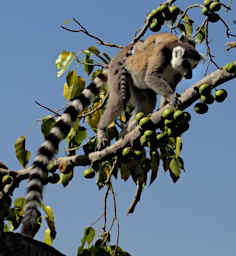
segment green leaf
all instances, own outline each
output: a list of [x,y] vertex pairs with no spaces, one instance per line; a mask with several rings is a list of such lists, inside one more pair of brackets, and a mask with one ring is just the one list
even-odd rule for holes
[[49,115],[47,116],[42,119],[41,130],[41,131],[45,138],[46,137],[47,137],[50,131],[54,126],[56,122],[56,118]]
[[56,66],[57,70],[60,70],[57,73],[57,77],[61,77],[63,73],[67,70],[73,61],[75,57],[75,53],[73,52],[62,51],[61,53],[56,60]]
[[100,52],[97,48],[96,46],[90,46],[88,49],[88,50],[97,56],[101,53]]
[[100,190],[102,187],[103,187],[106,180],[106,173],[104,171],[102,164],[99,164],[99,169],[97,173],[96,182],[97,185]]
[[179,179],[180,175],[181,168],[181,164],[179,160],[175,158],[171,159],[171,160],[169,164],[170,175],[174,183]]
[[87,133],[86,128],[82,127],[80,127],[76,129],[74,128],[71,129],[67,137],[66,136],[66,140],[70,148],[79,147],[83,141],[87,137]]
[[86,240],[88,244],[89,246],[90,244],[93,240],[94,240],[96,232],[94,228],[90,227],[86,227],[88,228],[85,228],[84,233],[84,237]]
[[181,146],[182,144],[181,137],[177,137],[176,140],[176,158],[178,158],[181,152]]
[[83,64],[84,71],[85,71],[87,75],[90,75],[94,68],[94,63],[93,59],[91,59],[87,54],[83,62]]
[[25,149],[25,138],[24,136],[20,136],[16,141],[14,146],[15,148],[16,156],[18,160],[22,167],[23,165],[24,169],[25,167],[28,163],[30,158],[30,152]]
[[204,27],[198,27],[197,30],[198,31],[196,35],[197,41],[197,43],[201,44],[205,39],[206,37],[206,28]]
[[61,174],[62,176],[61,182],[65,188],[68,184],[69,184],[73,177],[73,166],[72,169],[65,174]]
[[16,198],[14,202],[14,207],[16,208],[23,209],[25,202],[25,198],[23,197],[18,197],[20,198]]
[[152,171],[149,185],[151,185],[153,182],[157,177],[160,161],[160,159],[159,154],[157,150],[153,151],[150,152],[151,158],[151,165]]
[[192,35],[193,27],[193,25],[191,25],[195,22],[187,15],[185,15],[184,18],[184,22],[186,34],[190,36]]
[[128,180],[128,178],[129,178],[131,173],[128,167],[127,168],[127,164],[123,163],[121,163],[120,174],[121,172],[121,179],[125,180],[124,181]]
[[64,97],[69,101],[73,100],[76,97],[78,97],[85,87],[85,82],[84,78],[81,77],[77,75],[76,71],[69,71],[67,74],[66,78],[66,82],[64,86]]
[[49,244],[47,245],[52,246],[52,243],[51,232],[49,228],[45,230],[44,239],[44,243]]

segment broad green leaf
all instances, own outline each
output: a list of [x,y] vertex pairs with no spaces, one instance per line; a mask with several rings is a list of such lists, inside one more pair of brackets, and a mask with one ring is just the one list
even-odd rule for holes
[[85,87],[85,81],[83,77],[77,76],[76,72],[74,71],[70,71],[67,76],[66,78],[67,82],[64,85],[64,97],[69,101],[73,100],[76,97],[78,97]]
[[47,116],[42,119],[41,130],[41,131],[45,138],[46,137],[47,137],[50,131],[54,126],[56,122],[56,118],[49,115]]
[[96,46],[90,46],[88,49],[88,50],[97,56],[101,53],[100,52],[97,48]]
[[4,224],[3,232],[9,232],[10,230],[7,224]]
[[181,138],[179,135],[176,139],[176,158],[178,158],[181,152],[181,147],[182,143]]
[[30,152],[25,149],[25,138],[24,136],[20,136],[16,141],[14,146],[15,148],[16,156],[18,160],[21,165],[21,166],[25,168],[25,167],[29,161],[30,157]]
[[128,167],[127,168],[127,164],[123,163],[121,163],[120,174],[121,172],[121,179],[125,180],[124,181],[128,180],[128,178],[129,178],[131,173]]
[[179,179],[180,175],[181,168],[180,163],[178,160],[179,159],[174,158],[172,159],[171,160],[169,165],[170,175],[172,179],[174,183],[175,182]]
[[84,232],[84,236],[88,244],[89,246],[94,239],[96,234],[96,233],[95,229],[91,227],[86,227],[88,228],[85,228]]
[[16,198],[14,202],[14,207],[16,208],[23,209],[25,202],[25,198],[23,197],[18,197],[20,198]]
[[62,181],[61,182],[65,188],[68,184],[69,184],[73,177],[73,166],[72,169],[67,173],[62,175]]
[[82,127],[79,127],[79,128],[75,130],[74,128],[71,129],[67,137],[66,136],[66,140],[70,148],[79,147],[83,141],[87,137],[87,133],[86,128]]
[[152,171],[150,180],[150,184],[149,184],[150,186],[157,177],[160,161],[160,159],[159,154],[157,150],[153,151],[150,152],[151,158],[151,165]]
[[[103,113],[103,109],[99,108],[101,109],[99,109],[91,114],[87,116],[86,115],[86,120],[90,126],[93,130],[96,130],[98,124],[101,117]],[[101,103],[100,101],[93,104],[93,106],[88,110],[91,111],[92,111],[98,107]]]
[[56,60],[56,66],[57,70],[60,70],[57,73],[57,77],[61,77],[63,73],[67,70],[73,61],[75,57],[75,53],[73,52],[62,51],[61,53]]
[[88,76],[89,75],[90,75],[94,68],[94,63],[93,59],[92,59],[86,55],[83,61],[83,66],[84,70]]
[[52,243],[51,232],[49,228],[45,230],[44,239],[44,243],[49,244],[47,245],[52,246]]
[[198,31],[196,35],[197,41],[197,43],[201,44],[205,39],[206,37],[206,31],[205,27],[198,27],[197,30]]
[[194,23],[192,19],[187,15],[185,15],[184,18],[185,31],[187,35],[191,36],[192,34],[193,29],[193,25],[192,24]]
[[96,183],[99,189],[101,189],[103,187],[106,180],[106,175],[103,168],[102,164],[99,165],[99,170],[98,170],[96,179]]

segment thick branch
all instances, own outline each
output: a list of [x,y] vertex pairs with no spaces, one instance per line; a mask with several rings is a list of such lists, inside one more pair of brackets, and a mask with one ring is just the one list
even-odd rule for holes
[[[220,68],[202,79],[198,82],[189,88],[181,95],[180,100],[182,103],[179,108],[181,109],[185,109],[190,106],[193,102],[197,100],[199,96],[198,95],[195,88],[199,88],[202,84],[207,83],[211,85],[213,89],[214,88],[236,77],[236,74],[229,73],[222,68]],[[133,141],[139,137],[140,137],[141,133],[139,126],[137,126],[123,138],[120,139],[116,142],[110,146],[101,151],[92,153],[89,154],[89,158],[92,162],[95,161],[105,159],[110,157],[115,154],[118,150],[123,148],[128,143],[132,144]],[[158,123],[160,122],[162,113],[166,109],[171,106],[167,105],[151,115],[151,119],[158,128]],[[236,61],[232,62],[236,65]]]

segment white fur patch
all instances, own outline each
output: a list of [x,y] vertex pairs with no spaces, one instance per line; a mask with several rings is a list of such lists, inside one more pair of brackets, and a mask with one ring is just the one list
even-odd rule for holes
[[83,107],[79,99],[77,99],[73,100],[73,102],[71,104],[76,110],[79,114],[83,109]]
[[[33,186],[39,186],[37,187],[42,188],[42,183],[38,180],[34,179],[32,180],[27,184],[27,188],[29,188]],[[30,191],[28,194],[27,192],[26,199],[29,197],[30,199],[30,195],[35,192],[36,194],[37,192],[40,196],[40,193],[37,191]]]
[[41,197],[38,192],[34,191],[33,191],[31,192],[28,194],[27,193],[26,200],[28,201],[25,205],[25,211],[27,211],[27,209],[32,208],[40,208],[40,203],[39,203],[36,201],[31,199],[33,198],[35,194],[38,194],[40,199]]
[[95,97],[95,95],[91,92],[92,91],[88,89],[84,89],[83,92],[84,96],[90,100],[91,103]]
[[38,176],[39,174],[42,179],[44,177],[44,173],[43,170],[37,167],[36,167],[34,168],[30,171],[31,176],[32,175],[37,174]]
[[183,56],[185,51],[183,47],[179,46],[178,46],[174,48],[173,47],[172,55],[171,64],[173,68],[180,67],[181,65],[183,60]]
[[51,134],[52,132],[59,140],[63,140],[65,136],[65,134],[60,130],[61,129],[57,127],[53,127],[51,130]]
[[54,153],[56,150],[54,146],[51,141],[46,140],[46,141],[43,142],[41,146],[41,147],[45,147],[47,149],[51,152]]
[[72,116],[68,113],[63,113],[61,117],[66,124],[70,126],[74,125],[73,124],[71,117]]
[[45,155],[39,154],[35,157],[34,161],[38,161],[43,163],[44,164],[48,164],[49,160],[47,156]]

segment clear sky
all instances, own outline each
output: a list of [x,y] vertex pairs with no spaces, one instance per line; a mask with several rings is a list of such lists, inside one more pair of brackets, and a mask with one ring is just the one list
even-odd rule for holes
[[[236,121],[235,117],[236,101],[236,89],[233,80],[220,87],[227,89],[229,96],[224,103],[214,103],[207,114],[200,116],[189,110],[193,114],[189,130],[183,137],[183,155],[186,170],[177,184],[173,184],[168,175],[161,170],[158,180],[144,190],[141,201],[137,206],[135,214],[126,217],[127,209],[134,195],[135,187],[133,182],[114,181],[114,186],[118,202],[118,211],[120,223],[120,246],[135,256],[150,255],[178,255],[187,256],[210,255],[219,256],[223,255],[232,256],[236,254],[236,225],[235,221],[236,209],[235,203],[236,191],[235,147],[236,141],[235,137]],[[0,57],[1,83],[0,106],[1,119],[0,132],[1,143],[0,152],[0,161],[4,162],[10,169],[20,169],[14,153],[14,142],[18,136],[27,135],[27,147],[34,155],[42,140],[38,124],[32,128],[35,120],[49,114],[47,111],[34,104],[34,100],[55,109],[65,106],[63,94],[64,77],[57,79],[56,74],[55,59],[62,50],[79,51],[97,43],[93,40],[80,33],[72,33],[62,30],[59,26],[67,19],[76,18],[91,32],[107,41],[124,45],[129,42],[137,29],[141,28],[146,14],[158,5],[161,1],[110,1],[106,0],[82,1],[69,0],[65,1],[24,1],[2,1],[0,10],[1,38]],[[44,200],[54,208],[58,234],[54,246],[67,255],[76,255],[76,249],[80,243],[84,228],[92,223],[103,211],[103,199],[105,190],[98,191],[94,180],[85,180],[82,175],[83,168],[76,168],[75,176],[70,186],[64,188],[60,185],[46,186]],[[235,50],[225,51],[226,38],[223,25],[217,23],[210,26],[210,40],[218,64],[223,65],[235,59]],[[233,22],[236,6],[234,1],[233,11],[222,15],[232,29],[232,33],[236,34],[236,26]],[[201,65],[194,73],[194,82],[204,77],[205,66]],[[16,192],[19,197],[25,193],[25,181]],[[178,89],[179,94],[191,84],[191,80]],[[113,55],[118,51],[100,47],[100,49]],[[200,1],[177,1],[180,5],[191,4]],[[100,229],[103,224],[101,220],[95,227]],[[43,231],[36,237],[42,240]],[[209,71],[216,69],[211,66]],[[200,48],[205,54],[205,49]]]

